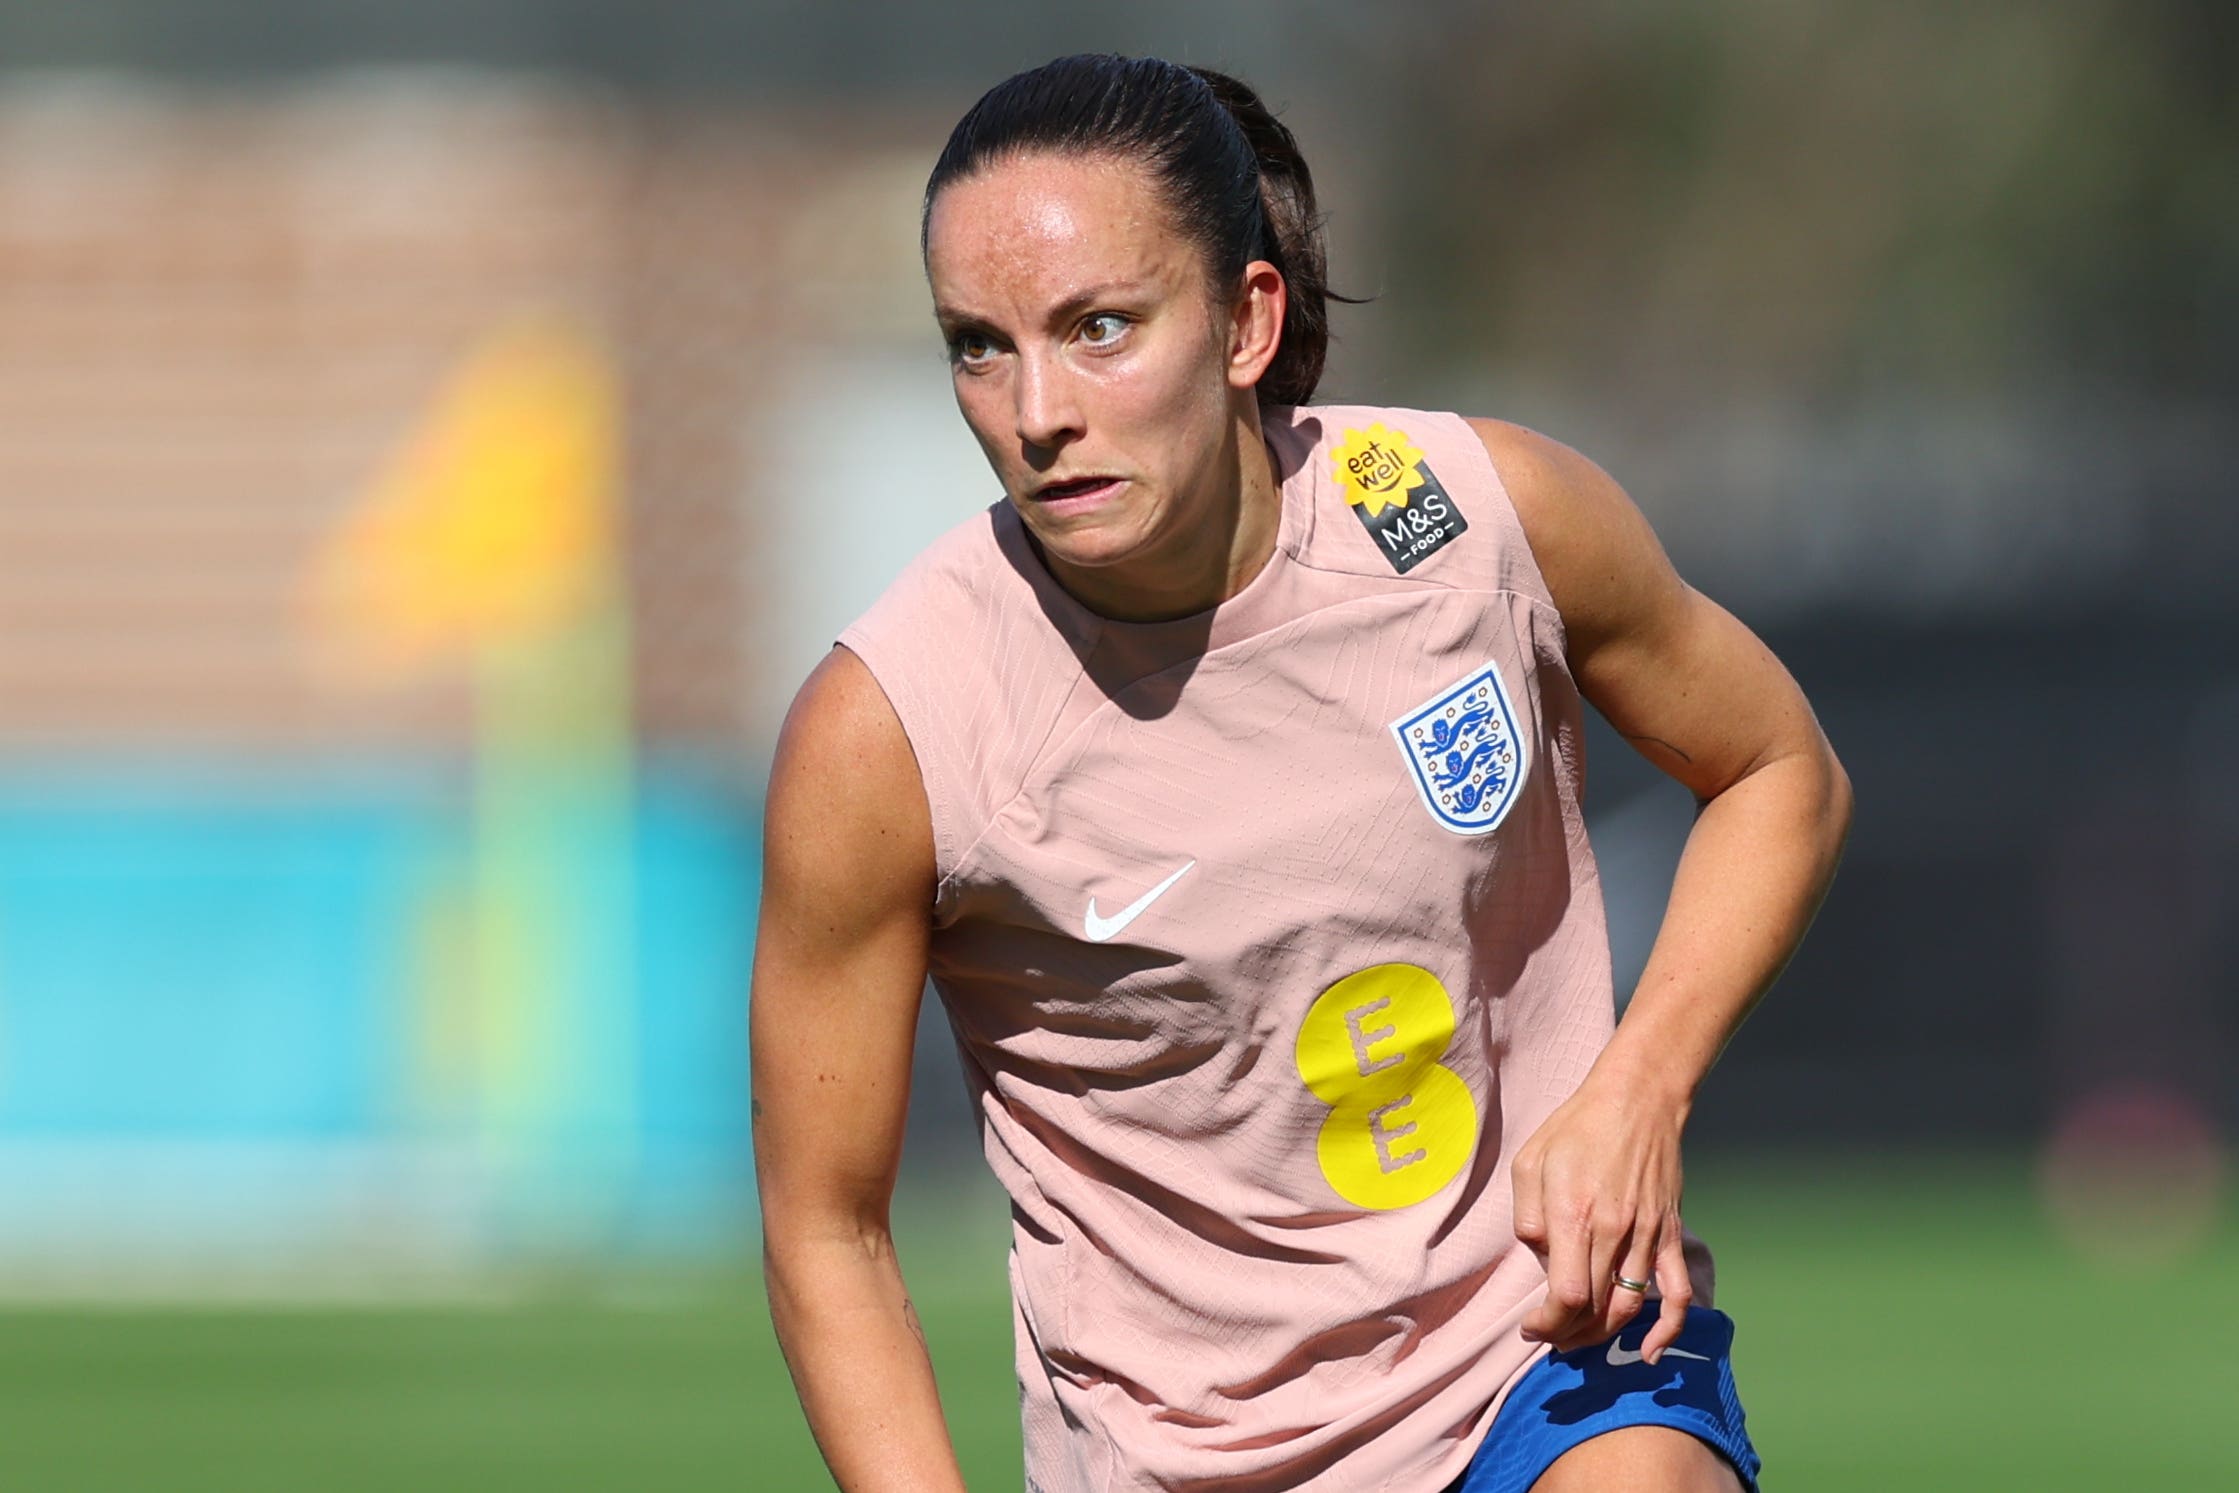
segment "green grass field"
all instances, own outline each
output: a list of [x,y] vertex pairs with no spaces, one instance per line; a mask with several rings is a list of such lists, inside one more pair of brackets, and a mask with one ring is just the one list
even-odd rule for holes
[[[0,1313],[0,1488],[33,1492],[192,1490],[777,1490],[829,1488],[797,1410],[751,1277],[548,1294],[523,1305],[339,1310],[15,1309]],[[2210,1247],[2179,1263],[2122,1270],[2077,1259],[2045,1227],[2019,1164],[1945,1164],[1931,1172],[1790,1161],[1774,1167],[1699,1167],[1689,1218],[1720,1250],[1720,1303],[1738,1319],[1737,1370],[1772,1490],[2225,1490],[2239,1486],[2238,1236],[2228,1223]],[[953,1426],[975,1490],[1020,1487],[999,1201],[970,1190],[913,1206],[900,1227],[906,1266],[935,1351]]]

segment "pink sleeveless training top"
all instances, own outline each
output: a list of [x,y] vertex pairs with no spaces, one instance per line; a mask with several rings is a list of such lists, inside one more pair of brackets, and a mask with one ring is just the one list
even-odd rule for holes
[[938,540],[840,640],[867,664],[900,715],[926,783],[939,865],[930,971],[952,1021],[991,1164],[1013,1201],[1012,1279],[1028,1485],[1035,1490],[1436,1490],[1464,1468],[1505,1392],[1539,1352],[1517,1330],[1546,1283],[1535,1257],[1512,1238],[1511,1157],[1578,1083],[1612,1031],[1611,975],[1599,883],[1582,824],[1581,705],[1565,663],[1563,627],[1483,444],[1456,416],[1392,409],[1305,407],[1267,412],[1283,505],[1274,557],[1238,595],[1206,615],[1149,625],[1094,616],[1053,581],[1004,502]]

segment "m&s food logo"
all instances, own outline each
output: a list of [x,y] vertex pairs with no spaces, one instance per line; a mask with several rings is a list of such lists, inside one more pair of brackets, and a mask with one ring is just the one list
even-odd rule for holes
[[1469,527],[1455,502],[1434,475],[1425,456],[1403,433],[1378,420],[1365,429],[1349,429],[1331,451],[1332,471],[1347,502],[1390,565],[1404,575]]

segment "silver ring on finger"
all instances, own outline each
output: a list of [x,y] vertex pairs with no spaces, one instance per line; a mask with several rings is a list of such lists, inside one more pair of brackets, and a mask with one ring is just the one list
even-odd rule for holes
[[1614,1273],[1612,1278],[1615,1285],[1624,1290],[1639,1293],[1645,1293],[1649,1288],[1651,1282],[1644,1280],[1633,1280],[1619,1273]]

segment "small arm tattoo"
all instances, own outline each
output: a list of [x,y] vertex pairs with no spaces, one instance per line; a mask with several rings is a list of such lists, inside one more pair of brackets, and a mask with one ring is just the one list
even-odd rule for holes
[[1692,764],[1692,756],[1669,742],[1651,735],[1627,736],[1627,740],[1637,744],[1648,743],[1662,748],[1684,762]]

